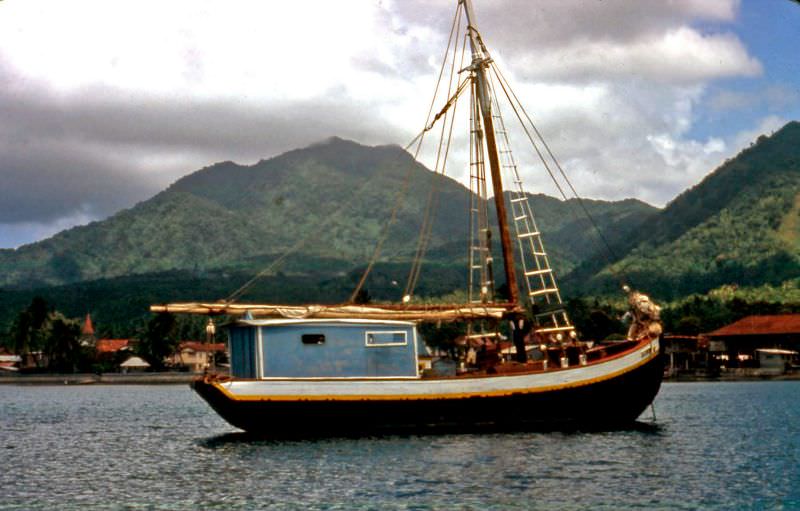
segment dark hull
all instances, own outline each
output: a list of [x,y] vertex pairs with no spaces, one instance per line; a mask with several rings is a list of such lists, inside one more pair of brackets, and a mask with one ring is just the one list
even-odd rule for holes
[[310,436],[366,434],[403,432],[466,431],[492,429],[496,430],[615,429],[631,426],[643,411],[651,404],[661,385],[663,370],[662,357],[655,357],[644,365],[613,378],[583,386],[542,392],[506,396],[434,399],[339,401],[240,401],[230,398],[212,384],[201,378],[192,383],[193,388],[229,423],[248,432],[268,436]]

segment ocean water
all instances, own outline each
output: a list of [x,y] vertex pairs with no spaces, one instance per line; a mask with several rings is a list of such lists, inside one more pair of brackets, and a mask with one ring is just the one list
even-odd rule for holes
[[655,403],[656,423],[649,410],[641,417],[642,423],[629,431],[416,436],[278,441],[254,440],[230,427],[186,386],[0,386],[0,509],[49,509],[243,509],[417,510],[572,509],[800,509],[800,382],[665,383]]

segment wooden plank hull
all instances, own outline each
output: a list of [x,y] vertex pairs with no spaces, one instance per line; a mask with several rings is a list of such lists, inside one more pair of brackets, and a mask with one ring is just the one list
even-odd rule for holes
[[[268,436],[308,436],[349,435],[402,432],[464,431],[481,430],[610,429],[630,426],[655,398],[662,380],[663,364],[656,343],[645,344],[622,357],[590,367],[519,376],[497,376],[469,379],[394,381],[218,381],[203,377],[193,382],[192,387],[229,423],[250,433]],[[468,391],[453,392],[456,388]]]

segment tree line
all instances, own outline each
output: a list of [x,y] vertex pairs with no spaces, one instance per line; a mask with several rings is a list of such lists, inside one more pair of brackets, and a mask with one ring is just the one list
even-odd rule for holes
[[[113,370],[121,361],[119,357],[110,359],[99,357],[93,344],[81,337],[81,320],[68,318],[37,295],[30,304],[18,313],[7,330],[0,338],[0,346],[12,353],[25,356],[34,363],[33,371],[68,373],[77,372],[107,372]],[[709,332],[749,315],[800,313],[800,302],[757,299],[750,301],[733,295],[696,295],[665,305],[662,311],[662,320],[665,333],[693,335]],[[205,319],[200,317],[159,314],[151,316],[138,327],[125,329],[133,341],[133,349],[124,355],[138,355],[148,362],[153,370],[165,370],[165,358],[175,353],[181,341],[205,338]],[[625,303],[598,299],[573,299],[566,303],[567,311],[573,323],[584,339],[597,341],[624,336],[626,328],[621,319],[626,309]],[[446,348],[455,337],[464,333],[466,325],[454,324],[422,325],[419,331],[430,346]],[[369,291],[365,290],[359,297],[361,301],[370,301]]]
[[[18,313],[7,330],[0,337],[0,347],[11,353],[23,356],[27,371],[63,373],[90,372],[98,373],[112,371],[121,363],[120,354],[106,358],[100,356],[90,336],[82,335],[81,320],[69,318],[51,306],[42,297],[36,296],[30,304]],[[147,361],[153,370],[165,370],[165,358],[175,353],[181,341],[204,339],[204,323],[201,318],[179,317],[169,314],[159,314],[153,316],[139,328],[131,333],[132,349],[121,356],[137,355]]]

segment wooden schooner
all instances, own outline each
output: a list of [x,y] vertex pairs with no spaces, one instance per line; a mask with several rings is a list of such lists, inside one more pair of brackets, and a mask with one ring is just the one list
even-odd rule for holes
[[[204,375],[193,382],[193,388],[229,423],[246,431],[274,435],[354,434],[404,430],[499,428],[612,428],[630,426],[652,402],[661,384],[663,367],[659,352],[658,308],[645,295],[628,290],[633,320],[627,340],[605,343],[583,342],[571,324],[523,186],[497,99],[498,91],[506,96],[547,170],[563,172],[490,56],[478,30],[470,0],[459,0],[451,33],[453,78],[443,108],[428,120],[420,138],[438,122],[443,122],[443,137],[453,126],[447,124],[461,95],[470,96],[470,130],[471,240],[469,250],[469,290],[467,304],[418,306],[411,298],[413,285],[408,287],[400,305],[277,305],[237,303],[231,300],[211,303],[182,303],[151,306],[153,312],[225,315],[235,318],[228,326],[231,375]],[[467,352],[473,340],[500,336],[497,325],[507,325],[513,342],[513,359],[475,366],[460,358],[445,370],[422,370],[420,362],[422,343],[417,328],[418,322],[463,321],[473,325],[463,340]],[[488,219],[489,182],[496,211],[507,297],[497,302],[491,251],[492,233]],[[463,68],[456,63],[463,18],[466,22],[461,53],[469,46],[471,57]],[[449,150],[449,138],[438,146]],[[503,177],[513,185],[504,191]],[[486,332],[486,325],[495,325],[495,332]]]

